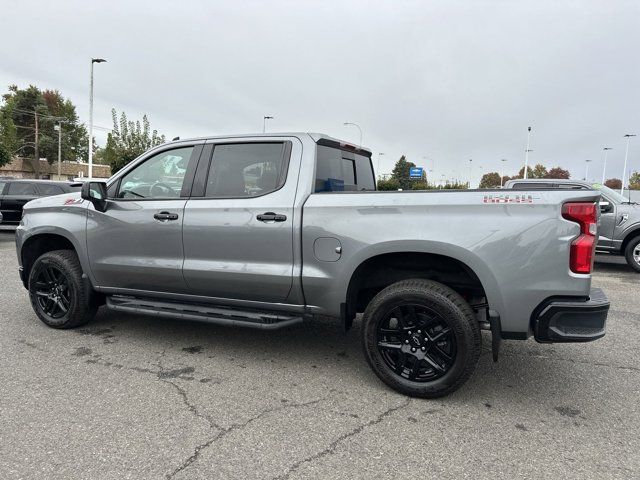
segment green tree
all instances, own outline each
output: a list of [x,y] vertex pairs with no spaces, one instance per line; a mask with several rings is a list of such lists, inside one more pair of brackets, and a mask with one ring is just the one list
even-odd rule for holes
[[548,173],[546,167],[543,166],[545,165],[540,164],[536,164],[533,169],[532,176],[531,178],[541,179],[546,177]]
[[392,178],[393,179],[383,180],[382,179],[377,181],[377,189],[383,191],[392,191],[397,190],[401,187],[398,181]]
[[80,123],[75,106],[70,100],[66,99],[56,90],[44,90],[42,94],[49,114],[49,118],[43,118],[42,125],[42,138],[41,156],[47,158],[50,163],[57,159],[58,133],[54,128],[60,119],[62,124],[61,147],[62,160],[71,161],[88,158],[88,134],[85,125]]
[[567,170],[563,169],[559,167],[554,167],[549,170],[544,178],[555,179],[569,179],[570,177],[570,172]]
[[614,178],[610,178],[612,179],[607,179],[605,182],[605,186],[615,190],[618,190],[622,188],[622,182],[620,179]]
[[4,144],[0,143],[0,167],[5,165],[11,162],[12,156],[10,152],[4,145]]
[[636,172],[632,173],[629,179],[629,188],[632,190],[640,190],[640,172],[636,171]]
[[143,116],[142,121],[129,121],[125,113],[122,112],[118,121],[116,109],[112,109],[113,128],[112,132],[108,134],[107,143],[104,150],[104,159],[111,167],[112,174],[116,172],[133,160],[149,149],[165,142],[165,136],[158,134],[157,130],[151,130],[147,115]]
[[452,189],[461,190],[468,189],[469,187],[469,183],[467,182],[462,183],[462,182],[455,181],[453,182],[447,182],[443,188],[446,189]]
[[[418,180],[410,178],[410,169],[416,167],[416,166],[413,162],[407,161],[405,155],[402,155],[398,161],[397,161],[391,174],[391,178],[395,180],[399,183],[399,188],[402,188],[404,190],[409,190],[413,189],[412,183]],[[423,175],[421,181],[426,181],[426,176],[423,170]]]
[[[79,121],[75,107],[71,101],[66,99],[57,91],[48,90],[42,91],[33,84],[22,90],[15,85],[11,85],[2,97],[3,102],[0,108],[0,141],[11,155],[18,153],[31,158],[34,172],[39,175],[39,158],[45,157],[51,163],[57,160],[58,144],[58,133],[54,128],[57,123],[62,121],[61,151],[63,160],[74,160],[78,158],[86,157],[88,140],[86,129]],[[36,124],[38,135],[36,139]]]
[[413,180],[411,184],[411,189],[414,190],[430,190],[434,188],[433,186],[432,186],[428,183],[423,174],[423,179],[417,180]]
[[479,188],[495,188],[501,186],[501,178],[499,172],[490,172],[483,175],[479,184]]
[[[519,171],[517,175],[513,177],[510,178],[514,179],[523,179],[524,177],[524,167],[522,167]],[[527,178],[534,178],[533,175],[533,170],[531,167],[527,167]]]

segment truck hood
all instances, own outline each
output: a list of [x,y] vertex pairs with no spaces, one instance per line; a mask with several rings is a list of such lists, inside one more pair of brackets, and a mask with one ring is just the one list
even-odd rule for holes
[[25,211],[32,209],[42,208],[61,207],[72,205],[80,205],[88,203],[81,198],[80,192],[71,192],[53,196],[43,197],[32,200],[26,203],[24,206]]

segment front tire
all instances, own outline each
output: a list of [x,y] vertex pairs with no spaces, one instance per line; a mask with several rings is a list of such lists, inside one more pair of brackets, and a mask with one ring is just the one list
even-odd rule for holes
[[625,257],[627,262],[635,271],[640,273],[640,236],[635,236],[627,245],[625,249]]
[[381,380],[396,391],[413,397],[436,398],[450,394],[462,386],[474,371],[481,353],[481,335],[479,325],[469,305],[460,295],[445,285],[429,280],[414,279],[397,282],[378,293],[366,308],[363,318],[362,339],[365,356],[372,369]]
[[29,276],[29,295],[32,306],[39,319],[51,328],[64,329],[77,327],[86,323],[94,317],[97,310],[97,303],[91,293],[84,288],[82,277],[82,268],[75,252],[68,250],[59,250],[46,253],[37,258],[32,267]]

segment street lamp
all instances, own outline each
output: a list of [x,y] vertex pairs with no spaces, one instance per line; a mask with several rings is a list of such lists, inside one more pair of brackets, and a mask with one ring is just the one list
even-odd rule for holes
[[504,169],[505,162],[507,162],[507,159],[501,159],[501,160],[503,167],[501,168],[500,177],[500,187],[504,186],[503,185]]
[[603,172],[602,177],[602,184],[604,185],[606,177],[605,178],[606,172],[606,168],[608,152],[610,150],[612,150],[613,149],[609,147],[605,147],[603,148],[604,154]]
[[377,173],[379,177],[380,175],[380,157],[385,155],[385,153],[381,152],[378,153],[377,168]]
[[97,58],[91,58],[90,81],[90,88],[89,111],[89,143],[88,166],[88,175],[90,179],[92,178],[93,162],[93,104],[94,69],[94,63],[103,63],[107,61],[105,59]]
[[351,122],[344,122],[343,126],[344,125],[349,125],[357,127],[360,133],[360,138],[359,147],[362,147],[363,135],[362,129],[361,128],[358,124]]
[[267,132],[266,131],[266,121],[269,120],[274,119],[274,117],[272,116],[264,116],[263,119],[263,133]]
[[592,160],[585,160],[586,166],[585,178],[583,179],[586,181],[588,181],[589,165],[590,162],[592,162]]
[[531,132],[532,128],[529,126],[528,128],[527,145],[525,152],[525,160],[524,175],[524,179],[528,179],[528,156],[530,151],[532,151],[530,148],[530,142]]
[[472,168],[472,159],[469,159],[469,182],[468,187],[470,190],[471,186]]
[[625,194],[624,193],[625,178],[627,166],[628,154],[629,150],[630,138],[636,136],[635,134],[627,134],[623,136],[627,139],[625,156],[623,173],[622,178],[621,195]]

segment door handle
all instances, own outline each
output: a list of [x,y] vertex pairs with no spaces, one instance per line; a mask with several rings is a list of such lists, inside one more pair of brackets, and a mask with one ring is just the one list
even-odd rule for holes
[[286,215],[281,214],[277,214],[273,212],[265,212],[267,213],[257,215],[257,219],[260,221],[267,222],[271,221],[278,222],[283,222],[287,219]]
[[172,213],[164,211],[154,214],[154,219],[162,221],[177,220],[179,217],[179,215],[175,213]]

